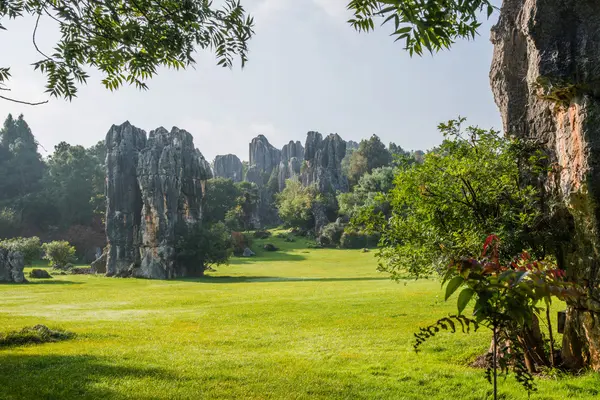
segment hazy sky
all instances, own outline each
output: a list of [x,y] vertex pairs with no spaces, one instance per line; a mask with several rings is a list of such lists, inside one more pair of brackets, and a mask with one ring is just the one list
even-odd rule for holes
[[[41,106],[24,106],[0,100],[0,119],[10,113],[24,115],[41,145],[50,152],[59,141],[89,146],[102,139],[112,124],[120,124],[126,120],[147,131],[163,126],[169,129],[173,126],[188,130],[194,135],[196,145],[210,161],[218,154],[233,153],[248,160],[248,141],[261,132],[278,148],[290,140],[305,140],[307,130],[316,130],[324,134],[337,132],[346,140],[358,140],[377,133],[385,143],[393,141],[407,149],[428,149],[442,141],[436,129],[438,123],[460,115],[468,117],[470,124],[501,129],[500,117],[491,94],[488,76],[492,53],[488,30],[498,15],[483,25],[477,40],[457,43],[451,51],[411,58],[388,34],[391,27],[384,27],[371,34],[358,34],[346,22],[349,16],[345,8],[346,0],[244,0],[245,7],[255,16],[256,34],[250,43],[250,61],[242,71],[238,64],[233,70],[217,67],[214,56],[208,52],[196,54],[197,68],[184,71],[163,70],[149,83],[150,91],[141,92],[129,86],[112,93],[101,85],[99,74],[93,72],[87,86],[81,88],[78,97],[71,102],[56,98]],[[12,67],[13,78],[10,84],[13,96],[33,101],[44,100],[44,77],[29,65],[39,59],[30,41],[35,20],[21,19],[5,24],[9,30],[0,32],[1,65]],[[51,23],[42,21],[38,35],[42,48],[49,51],[56,37]]]

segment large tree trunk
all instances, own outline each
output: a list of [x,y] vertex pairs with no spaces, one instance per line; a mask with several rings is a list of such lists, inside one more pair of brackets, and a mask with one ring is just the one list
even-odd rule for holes
[[[595,269],[589,266],[600,260],[600,26],[600,0],[504,0],[499,21],[492,31],[492,39],[495,49],[490,78],[496,102],[500,109],[506,134],[537,139],[548,145],[555,167],[547,182],[548,190],[562,200],[564,228],[569,238],[569,244],[556,253],[562,266],[567,269],[570,278],[588,288],[591,296],[599,297]],[[600,371],[600,313],[576,309],[570,307],[563,343],[563,360],[566,365],[576,368],[589,366]]]

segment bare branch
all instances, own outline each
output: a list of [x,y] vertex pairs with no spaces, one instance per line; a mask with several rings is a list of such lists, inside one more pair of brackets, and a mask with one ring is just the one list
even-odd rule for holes
[[54,60],[42,52],[39,48],[36,42],[36,35],[39,23],[39,21],[41,17],[41,13],[39,13],[37,17],[34,30],[32,36],[32,41],[37,52],[49,60],[54,61]]
[[48,100],[39,102],[30,102],[14,99],[0,95],[0,99],[2,99],[13,102],[21,104],[30,105],[34,106],[43,104],[48,103]]

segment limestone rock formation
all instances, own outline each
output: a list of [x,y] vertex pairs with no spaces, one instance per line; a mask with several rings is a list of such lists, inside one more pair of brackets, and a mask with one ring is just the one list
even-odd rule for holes
[[174,127],[170,132],[161,127],[151,132],[147,140],[143,131],[126,123],[120,126],[113,126],[107,136],[107,228],[108,250],[106,269],[108,276],[130,276],[159,279],[202,275],[204,268],[200,265],[183,265],[177,261],[175,251],[178,232],[190,225],[201,221],[202,214],[201,207],[205,181],[211,177],[210,166],[199,151],[194,148],[192,134]]
[[103,274],[107,272],[106,268],[107,264],[107,259],[108,253],[107,249],[104,250],[98,258],[91,263],[90,266],[93,272],[99,274]]
[[243,180],[243,168],[242,163],[236,155],[232,154],[225,155],[219,155],[215,157],[214,164],[214,177],[227,178],[232,179],[233,182],[239,182]]
[[285,181],[293,177],[300,177],[301,167],[304,158],[304,148],[299,141],[290,141],[289,143],[283,146],[281,153],[281,161],[279,165],[278,174],[277,178],[279,191],[282,191],[285,187]]
[[0,248],[0,282],[21,283],[26,282],[23,271],[24,269],[24,257],[20,252],[16,252]]
[[[570,221],[564,229],[572,229],[570,246],[564,250],[564,257],[559,261],[571,278],[581,283],[587,282],[598,293],[597,265],[600,260],[600,95],[600,34],[600,3],[596,0],[504,0],[499,21],[492,31],[492,39],[495,49],[490,78],[496,102],[502,114],[504,128],[507,134],[537,139],[547,144],[557,168],[547,183],[550,190],[563,200],[565,213]],[[589,366],[600,371],[600,313],[570,306],[563,344],[563,360],[569,367],[578,368]]]
[[263,135],[259,135],[251,141],[249,148],[249,166],[245,178],[246,181],[251,182],[257,185],[259,193],[259,198],[255,214],[252,219],[252,223],[255,228],[260,228],[271,224],[275,224],[279,222],[277,211],[273,205],[274,199],[274,195],[278,189],[278,184],[279,166],[281,159],[281,151],[270,144],[267,138]]
[[176,233],[182,224],[193,224],[201,222],[201,202],[203,195],[203,183],[211,177],[209,169],[207,172],[205,161],[199,151],[194,148],[192,134],[174,127],[170,132],[162,127],[150,132],[146,148],[140,152],[137,173],[143,204],[141,230],[141,261],[139,269],[132,272],[134,276],[169,279],[179,277],[203,275],[203,265],[178,265],[176,261],[175,247],[176,243]]
[[134,265],[139,265],[139,246],[142,200],[137,180],[138,153],[146,146],[146,135],[144,131],[131,125],[128,121],[119,126],[113,125],[107,134],[105,142],[107,149],[106,167],[107,179],[106,231],[108,246],[107,264],[106,268],[108,276],[127,276]]
[[270,144],[267,138],[263,135],[259,135],[251,141],[249,148],[249,167],[255,166],[257,170],[263,173],[266,177],[265,182],[270,177],[272,172],[279,164],[281,160],[281,151]]
[[316,184],[320,192],[334,194],[337,192],[344,192],[348,191],[348,182],[342,170],[341,163],[346,154],[346,142],[337,134],[331,134],[324,138],[320,133],[310,131],[307,135],[305,150],[305,160],[306,166],[301,177],[302,182],[305,186]]

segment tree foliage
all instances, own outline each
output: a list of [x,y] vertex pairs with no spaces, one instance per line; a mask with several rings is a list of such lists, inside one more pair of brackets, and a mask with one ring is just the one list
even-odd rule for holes
[[258,187],[253,183],[244,181],[235,184],[239,194],[236,200],[236,204],[233,208],[226,212],[225,217],[225,222],[231,229],[247,231],[252,229],[252,219],[257,209],[259,197]]
[[404,40],[405,48],[411,54],[422,55],[423,51],[436,52],[440,50],[449,48],[457,39],[466,38],[474,38],[480,25],[479,18],[481,12],[486,12],[488,17],[492,14],[495,8],[491,0],[427,0],[351,0],[348,5],[348,9],[355,15],[348,21],[356,30],[368,32],[374,29],[376,20],[381,20],[383,25],[389,23],[394,27],[391,36],[395,37],[395,41]]
[[370,139],[361,141],[358,148],[349,154],[349,159],[346,165],[346,173],[350,181],[351,185],[355,185],[364,174],[369,173],[374,169],[390,165],[392,162],[392,155],[377,135],[373,135]]
[[213,266],[228,264],[233,250],[233,242],[231,233],[223,222],[218,222],[211,224],[196,224],[184,228],[178,236],[176,246],[177,262],[193,267],[202,267],[206,269]]
[[380,255],[384,261],[382,268],[394,275],[405,272],[418,275],[446,265],[451,257],[464,257],[476,254],[482,241],[492,233],[502,238],[501,256],[509,258],[523,250],[530,250],[534,256],[543,256],[553,248],[551,244],[560,239],[560,235],[554,232],[549,217],[550,204],[546,200],[539,184],[547,172],[546,157],[539,147],[503,137],[497,131],[488,131],[475,127],[462,128],[463,118],[439,125],[446,138],[439,148],[425,156],[423,164],[414,164],[396,175],[394,186],[388,197],[391,207],[390,219],[381,213],[365,213],[355,222],[372,228],[382,234],[382,247]]
[[337,197],[339,206],[339,213],[353,219],[364,212],[377,213],[381,212],[387,215],[389,212],[389,205],[386,194],[393,188],[394,177],[396,169],[392,167],[384,167],[375,169],[370,173],[363,175],[351,192],[345,193],[339,193]]
[[242,191],[231,179],[221,178],[216,178],[206,181],[206,192],[203,201],[203,220],[208,223],[212,223],[225,220],[227,212],[235,208],[239,203],[238,199],[242,196]]
[[[235,57],[239,57],[243,66],[247,60],[247,44],[253,33],[253,20],[237,0],[225,0],[220,8],[215,7],[210,0],[141,0],[125,1],[121,0],[87,1],[65,0],[0,0],[0,29],[6,29],[2,24],[4,20],[31,16],[36,20],[32,35],[33,46],[41,58],[32,65],[47,77],[46,92],[55,97],[63,97],[70,100],[76,96],[78,85],[86,83],[89,76],[86,70],[92,66],[103,74],[102,84],[112,91],[125,84],[133,85],[140,89],[147,89],[147,80],[156,74],[159,67],[163,66],[177,69],[189,67],[195,63],[193,55],[197,48],[215,51],[218,66],[231,67]],[[55,23],[60,31],[60,39],[50,52],[40,48],[37,43],[39,25],[41,19]],[[10,66],[5,66],[0,69],[0,88],[5,89],[10,76]],[[0,97],[5,99],[16,100],[5,96]]]
[[311,229],[314,225],[314,216],[312,210],[313,204],[316,200],[316,193],[314,187],[306,187],[297,179],[292,179],[286,180],[286,185],[283,191],[276,195],[279,216],[287,227],[303,229]]
[[32,237],[24,238],[20,237],[0,241],[0,248],[3,248],[7,250],[19,252],[23,255],[24,259],[26,265],[31,265],[33,261],[40,258],[42,252],[42,248],[41,243],[39,237]]
[[41,246],[45,254],[43,258],[49,261],[49,265],[54,268],[59,269],[63,269],[67,268],[70,263],[74,261],[76,249],[72,246],[66,241],[52,241],[54,242],[45,243]]

